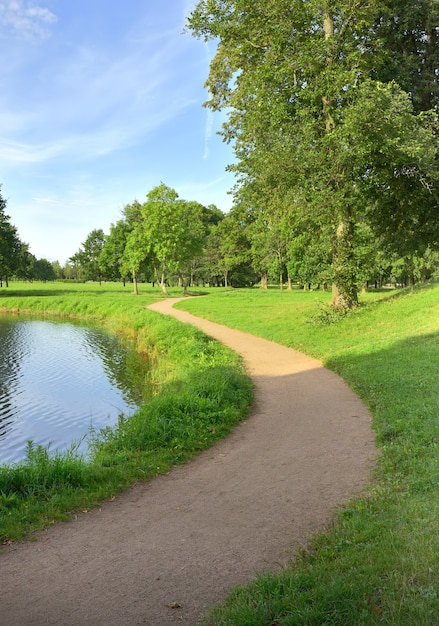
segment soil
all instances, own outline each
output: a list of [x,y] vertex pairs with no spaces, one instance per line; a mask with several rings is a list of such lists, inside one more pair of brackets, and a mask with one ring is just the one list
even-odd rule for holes
[[322,367],[320,362],[280,345],[200,319],[171,308],[176,299],[167,299],[150,307],[201,327],[204,331],[240,353],[255,384],[255,400],[250,415],[226,438],[188,463],[146,483],[137,484],[115,500],[35,535],[35,540],[6,545],[0,556],[1,626],[140,626],[196,625],[212,605],[222,602],[232,585],[242,585],[263,571],[280,569],[291,560],[298,549],[306,547],[310,536],[330,524],[338,507],[367,485],[376,455],[369,411],[338,376]]

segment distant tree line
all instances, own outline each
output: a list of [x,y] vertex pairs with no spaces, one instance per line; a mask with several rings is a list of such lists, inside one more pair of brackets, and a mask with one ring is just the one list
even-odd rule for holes
[[[85,280],[124,280],[133,284],[134,292],[138,293],[138,282],[155,282],[166,294],[168,285],[180,285],[184,290],[193,285],[227,286],[249,286],[257,284],[264,288],[275,282],[281,288],[291,288],[295,283],[307,288],[330,288],[332,277],[332,262],[330,248],[318,239],[310,242],[306,235],[292,237],[286,223],[262,220],[261,215],[244,209],[242,205],[235,206],[226,216],[214,204],[206,207],[197,202],[180,199],[174,189],[162,184],[149,191],[143,204],[136,201],[123,207],[121,219],[112,225],[107,236],[102,229],[93,230],[70,261],[76,277]],[[380,287],[389,282],[404,285],[439,277],[439,251],[427,246],[418,253],[412,251],[405,256],[388,249],[382,240],[377,240],[364,224],[358,231],[358,239],[355,251],[356,264],[355,281],[359,288]]]
[[1,193],[1,185],[0,187],[0,286],[8,286],[9,279],[16,276],[26,278],[30,260],[29,246],[21,241],[16,227],[11,223],[10,218],[6,213],[6,202]]
[[[262,220],[260,215],[237,204],[226,216],[214,205],[205,206],[195,201],[181,200],[174,189],[161,184],[149,192],[143,205],[136,200],[122,208],[120,220],[111,225],[108,235],[101,229],[92,230],[76,253],[62,267],[58,261],[51,262],[44,258],[38,259],[30,253],[28,244],[22,242],[5,212],[6,204],[0,194],[0,284],[6,286],[11,278],[33,281],[128,281],[138,293],[138,282],[154,283],[166,293],[169,285],[179,285],[185,290],[190,286],[200,285],[238,287],[258,285],[266,289],[270,283],[289,290],[295,284],[305,288],[330,289],[332,276],[331,250],[318,239],[310,242],[306,235],[292,237],[285,223]],[[390,250],[363,225],[358,234],[355,281],[359,288],[380,287],[387,283],[406,285],[439,277],[439,252],[432,245],[405,255]]]

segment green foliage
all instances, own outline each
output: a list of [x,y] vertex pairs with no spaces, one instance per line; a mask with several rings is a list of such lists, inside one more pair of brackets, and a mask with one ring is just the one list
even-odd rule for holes
[[102,229],[95,229],[90,232],[86,239],[81,245],[81,247],[78,252],[69,259],[73,264],[77,264],[82,269],[82,277],[86,280],[102,280],[102,274],[99,259],[105,243],[105,236]]
[[[414,9],[411,2],[318,2],[247,0],[199,0],[189,17],[188,27],[196,36],[217,43],[207,82],[210,98],[206,104],[214,111],[225,109],[228,117],[223,127],[223,138],[234,145],[237,161],[229,168],[239,176],[234,199],[252,215],[255,269],[266,275],[276,256],[295,273],[311,274],[293,242],[303,235],[321,259],[325,249],[330,256],[330,271],[323,272],[335,283],[333,307],[340,308],[357,306],[358,279],[371,271],[363,266],[371,257],[357,254],[356,228],[366,224],[383,252],[396,251],[401,255],[423,253],[429,244],[437,246],[439,227],[437,215],[438,147],[437,116],[437,64],[439,45],[436,30],[437,5],[430,0],[420,0]],[[391,59],[392,74],[385,69]],[[398,67],[398,54],[405,57]],[[427,116],[417,114],[431,108]]]
[[46,259],[39,259],[34,262],[32,270],[32,274],[34,279],[43,281],[52,281],[56,279],[56,275],[55,270],[52,264]]
[[98,262],[104,277],[109,280],[116,280],[120,277],[126,277],[130,275],[130,271],[122,266],[122,261],[127,241],[127,238],[130,231],[128,224],[124,220],[120,220],[115,224],[111,225],[109,235],[105,237],[104,245],[100,253]]
[[170,274],[176,274],[186,290],[186,278],[190,270],[191,261],[201,253],[205,235],[204,211],[201,204],[180,200],[176,191],[162,184],[147,193],[147,202],[141,207],[145,224],[145,235],[150,244],[153,255],[153,261],[157,280],[166,294],[166,281]]
[[0,186],[0,281],[5,280],[8,284],[8,279],[16,273],[25,273],[29,261],[28,246],[20,240],[17,229],[10,221],[10,217],[5,214],[6,206],[6,201],[1,194],[1,184]]

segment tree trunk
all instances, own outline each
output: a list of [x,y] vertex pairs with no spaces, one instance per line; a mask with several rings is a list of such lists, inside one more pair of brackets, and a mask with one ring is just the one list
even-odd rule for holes
[[[327,134],[335,128],[335,122],[332,113],[333,102],[326,96],[322,96],[323,111],[325,119],[325,126]],[[334,36],[334,21],[329,9],[328,3],[324,3],[323,14],[323,25],[325,40],[328,40]],[[332,64],[332,60],[329,56],[326,60],[327,65]]]
[[350,310],[354,308],[358,305],[358,298],[356,280],[356,269],[353,246],[354,224],[352,219],[347,216],[343,216],[340,221],[336,232],[333,253],[333,263],[334,279],[332,291],[332,306],[338,310],[345,309]]
[[132,274],[133,280],[133,284],[134,294],[137,295],[139,294],[138,289],[138,287],[136,273],[133,269]]
[[155,273],[157,283],[160,287],[164,295],[168,295],[168,293],[166,285],[165,274],[163,269],[160,276],[159,274],[158,269],[155,265],[154,268],[154,275]]
[[264,289],[268,289],[268,277],[267,273],[263,273],[261,277],[261,288]]
[[290,275],[288,273],[287,282],[287,291],[292,291],[292,280]]
[[[336,310],[346,309],[350,310],[358,304],[353,246],[354,223],[349,214],[349,208],[347,212],[341,219],[336,230],[333,253],[333,262],[334,280],[332,290],[332,305]],[[322,100],[326,133],[330,133],[335,127],[335,122],[332,113],[333,102],[327,97],[323,95]],[[325,2],[323,8],[323,26],[326,42],[334,36],[334,21],[329,8],[329,2]],[[326,62],[329,67],[335,60],[328,55]]]
[[185,281],[183,276],[181,275],[179,275],[179,284],[183,289],[183,295],[188,295],[186,281]]
[[162,292],[166,295],[168,295],[168,291],[167,289],[165,276],[163,271],[162,274],[159,280],[158,281],[160,288],[161,286]]

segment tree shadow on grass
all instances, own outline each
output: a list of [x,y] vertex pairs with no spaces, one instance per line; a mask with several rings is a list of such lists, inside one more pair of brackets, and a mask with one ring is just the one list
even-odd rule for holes
[[397,341],[389,347],[366,354],[345,355],[329,359],[326,366],[340,375],[369,407],[374,415],[375,427],[379,444],[385,444],[391,442],[394,447],[399,439],[404,446],[410,440],[410,448],[413,454],[424,446],[430,447],[434,444],[439,444],[439,399],[438,395],[439,347],[439,332]]

